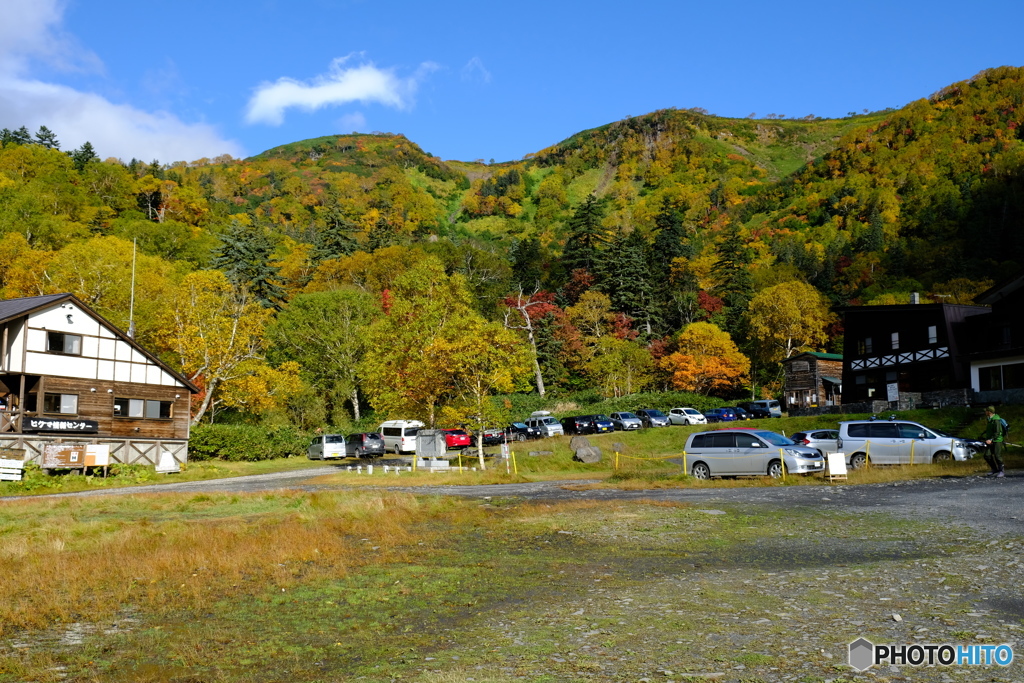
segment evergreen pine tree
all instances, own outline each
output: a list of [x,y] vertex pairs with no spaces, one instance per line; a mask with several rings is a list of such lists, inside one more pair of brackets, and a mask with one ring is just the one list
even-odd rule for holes
[[566,240],[562,258],[562,264],[566,272],[571,274],[574,270],[583,269],[595,274],[595,267],[600,258],[599,249],[606,241],[606,235],[601,223],[603,212],[601,204],[594,195],[590,195],[576,210],[568,222],[569,235]]
[[638,322],[638,327],[648,335],[653,332],[655,316],[653,290],[648,255],[648,245],[639,232],[634,230],[627,234],[620,233],[605,252],[599,270],[601,288],[611,299],[613,309],[628,315]]
[[742,335],[743,318],[749,301],[753,293],[753,283],[748,267],[752,260],[752,256],[740,233],[740,226],[734,223],[727,227],[723,241],[716,248],[718,259],[713,269],[719,283],[716,291],[723,301],[725,308],[725,328],[735,338]]
[[34,140],[26,127],[22,126],[16,131],[12,132],[12,144],[23,145],[34,144]]
[[160,163],[158,160],[154,159],[148,166],[148,174],[158,179],[164,179],[164,173]]
[[90,161],[97,160],[98,158],[93,147],[90,142],[86,141],[81,147],[68,153],[71,158],[76,169],[81,173]]
[[273,246],[266,232],[258,227],[248,227],[235,221],[227,233],[221,236],[222,245],[214,251],[213,266],[223,271],[235,286],[245,289],[265,307],[279,309],[279,303],[286,295],[278,280],[279,268],[271,263]]
[[60,144],[53,132],[45,126],[40,126],[36,134],[35,139],[36,143],[50,149],[60,150]]
[[368,234],[368,247],[371,253],[379,249],[391,246],[396,243],[395,236],[395,232],[385,219],[381,217]]
[[530,291],[539,288],[544,275],[544,257],[540,241],[534,237],[530,237],[515,241],[510,248],[511,266],[514,281],[525,291]]
[[358,230],[358,226],[343,216],[337,208],[333,208],[328,214],[325,228],[314,235],[312,247],[309,253],[308,260],[314,267],[325,260],[334,259],[354,253],[358,249],[358,244],[352,234]]

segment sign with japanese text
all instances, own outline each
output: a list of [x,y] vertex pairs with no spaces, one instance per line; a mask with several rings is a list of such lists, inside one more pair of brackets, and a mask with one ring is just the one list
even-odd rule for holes
[[95,433],[99,431],[99,427],[98,422],[90,420],[73,419],[49,418],[25,417],[23,423],[23,431],[71,432],[80,432]]

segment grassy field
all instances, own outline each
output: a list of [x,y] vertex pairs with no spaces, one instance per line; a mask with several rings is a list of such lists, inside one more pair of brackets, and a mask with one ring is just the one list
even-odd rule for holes
[[[117,496],[106,499],[25,500],[0,504],[1,551],[8,600],[0,602],[0,681],[130,681],[155,682],[396,680],[442,682],[686,680],[686,673],[743,670],[742,676],[725,680],[762,681],[814,671],[805,681],[838,680],[846,631],[835,626],[853,603],[834,601],[822,579],[832,573],[854,603],[865,609],[879,573],[894,587],[898,576],[930,582],[920,563],[952,555],[972,563],[983,541],[965,542],[963,530],[877,516],[816,512],[811,536],[792,522],[807,517],[798,510],[732,509],[711,512],[677,504],[602,502],[532,504],[509,500],[476,501],[373,491],[306,494]],[[802,657],[783,655],[781,641],[800,637],[775,614],[801,612]],[[964,590],[970,581],[952,567],[940,568]],[[909,584],[899,600],[919,599],[918,586]]]

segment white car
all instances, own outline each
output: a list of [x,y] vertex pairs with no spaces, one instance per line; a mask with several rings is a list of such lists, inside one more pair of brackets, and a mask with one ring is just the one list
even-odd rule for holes
[[700,412],[692,408],[686,407],[674,408],[668,411],[669,420],[671,425],[688,425],[707,424],[707,418]]

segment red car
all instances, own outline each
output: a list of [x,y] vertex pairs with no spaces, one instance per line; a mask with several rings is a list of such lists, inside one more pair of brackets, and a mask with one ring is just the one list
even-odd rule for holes
[[471,444],[471,437],[465,430],[459,429],[446,429],[442,430],[444,434],[447,449],[455,449],[469,447]]

